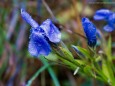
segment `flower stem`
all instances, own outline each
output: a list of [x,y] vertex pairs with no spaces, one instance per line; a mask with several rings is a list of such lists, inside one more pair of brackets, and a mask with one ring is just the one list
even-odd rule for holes
[[[56,75],[53,70],[50,66],[47,67],[49,68],[47,68],[49,73],[51,76],[54,82],[55,86],[60,86],[60,85],[56,76]],[[44,57],[45,56],[41,56],[40,59],[43,63],[45,65],[49,65],[49,64],[47,61]]]
[[60,85],[57,78],[56,77],[56,76],[53,70],[50,66],[50,65],[47,61],[43,56],[40,56],[40,60],[43,62],[44,66],[39,69],[38,70],[28,82],[26,86],[31,86],[32,82],[36,79],[38,75],[46,69],[48,69],[48,71],[50,74],[54,82],[55,86],[60,86]]
[[39,69],[28,82],[26,86],[31,86],[32,83],[39,74],[46,69],[49,65],[45,65]]

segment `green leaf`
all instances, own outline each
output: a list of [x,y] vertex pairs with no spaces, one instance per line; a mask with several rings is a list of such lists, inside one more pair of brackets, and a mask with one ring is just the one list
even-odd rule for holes
[[110,35],[108,42],[108,50],[111,54],[111,48],[112,44],[111,40],[111,36]]
[[70,61],[68,61],[68,60],[64,58],[59,56],[58,59],[59,57],[59,61],[60,59],[63,63],[65,65],[69,68],[73,70],[75,70],[77,67],[77,65],[76,65]]
[[102,62],[102,70],[104,74],[104,76],[105,74],[107,78],[109,78],[109,74],[107,66],[104,60]]
[[52,53],[51,53],[47,56],[45,56],[45,58],[51,61],[57,61],[58,60],[58,56],[56,54]]
[[97,58],[95,58],[95,62],[98,62],[102,60],[101,56],[97,56]]
[[72,61],[74,60],[74,58],[72,54],[67,47],[62,41],[61,43],[61,47],[59,47],[60,50],[63,55],[61,56],[65,58],[63,59],[66,59]]
[[107,61],[103,60],[102,65],[102,70],[104,74],[108,79],[108,83],[110,84],[110,83],[114,86],[115,84],[114,80],[115,82],[115,80],[113,71],[111,66],[109,62],[110,61]]
[[111,36],[110,36],[106,44],[106,41],[105,43],[106,45],[101,49],[103,49],[105,54],[106,54],[107,58],[111,63],[112,59],[111,50],[112,47]]
[[107,50],[107,52],[106,53],[108,57],[108,58],[111,62],[112,59],[111,54],[111,48],[112,44],[111,39],[111,35],[108,40],[107,47],[108,45]]
[[76,46],[81,53],[87,58],[90,58],[90,52],[86,49],[79,46]]
[[82,60],[77,60],[79,59],[76,60],[75,58],[75,62],[79,63],[81,65],[85,65],[85,62]]
[[91,76],[92,72],[91,74],[91,67],[87,65],[84,67],[84,71],[86,74]]

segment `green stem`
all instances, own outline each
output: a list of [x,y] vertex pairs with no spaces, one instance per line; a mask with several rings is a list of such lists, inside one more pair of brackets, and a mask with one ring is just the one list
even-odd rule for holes
[[53,70],[50,66],[50,65],[47,61],[42,55],[40,58],[40,60],[43,62],[44,66],[39,69],[38,70],[28,82],[26,86],[31,86],[32,82],[36,79],[38,75],[46,69],[48,69],[48,71],[50,74],[54,82],[55,86],[60,86],[60,85],[57,78],[56,77],[56,76]]
[[45,65],[39,69],[28,82],[26,86],[31,86],[32,83],[38,75],[42,72],[47,68],[48,68],[49,65]]
[[[60,86],[60,85],[56,76],[56,75],[53,70],[50,66],[48,66],[48,71],[52,78],[54,82],[55,86]],[[43,63],[45,65],[49,65],[49,63],[47,61],[44,57],[45,56],[41,56],[40,59]]]

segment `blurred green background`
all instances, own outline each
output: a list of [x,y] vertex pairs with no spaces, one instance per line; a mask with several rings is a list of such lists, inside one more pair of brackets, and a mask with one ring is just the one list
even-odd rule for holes
[[[97,22],[93,20],[93,16],[96,10],[103,8],[106,8],[115,12],[115,1],[113,0],[0,0],[0,86],[26,86],[27,81],[31,78],[38,69],[43,65],[41,61],[31,56],[30,55],[28,51],[28,46],[30,30],[31,27],[21,18],[20,11],[21,8],[25,8],[26,10],[32,17],[34,19],[40,24],[45,20],[48,18],[52,19],[52,20],[57,27],[61,30],[62,35],[62,39],[64,42],[68,47],[73,54],[76,59],[78,57],[77,56],[71,47],[71,44],[80,45],[85,48],[86,46],[86,41],[80,36],[84,34],[82,28],[81,22],[81,18],[84,17],[88,17],[103,33],[106,38],[108,38],[108,34],[112,36],[113,48],[113,54],[115,54],[115,48],[114,50],[115,44],[114,45],[115,39],[115,31],[108,33],[104,32],[102,28],[106,23],[103,21],[99,21]],[[68,69],[68,68],[61,64],[57,63],[56,65],[52,66],[53,69],[56,74],[56,75],[61,86],[105,86],[105,84],[101,82],[91,78],[87,77],[78,74],[74,76],[72,71]],[[49,74],[47,70],[45,70],[33,81],[31,86],[54,86],[52,79]],[[55,56],[52,55],[51,58],[55,60]]]

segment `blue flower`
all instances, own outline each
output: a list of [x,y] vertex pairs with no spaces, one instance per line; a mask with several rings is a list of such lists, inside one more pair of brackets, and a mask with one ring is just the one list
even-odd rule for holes
[[99,20],[108,19],[108,16],[112,14],[112,12],[107,9],[99,9],[101,10],[97,10],[95,13],[94,18],[95,20]]
[[88,20],[90,19],[87,18],[82,18],[82,23],[85,34],[88,41],[88,45],[91,47],[94,47],[95,46],[97,41],[96,36],[96,28],[92,22]]
[[31,25],[32,29],[31,30],[30,39],[28,49],[31,55],[34,56],[38,56],[43,55],[47,56],[51,51],[51,48],[49,43],[47,42],[49,41],[55,43],[56,43],[60,42],[61,38],[61,34],[57,27],[54,25],[50,19],[45,20],[39,27],[39,24],[34,20],[33,20],[31,16],[23,9],[21,9],[21,15],[24,20]]
[[108,32],[110,32],[114,30],[115,28],[115,13],[112,12],[107,9],[99,9],[101,10],[97,10],[94,16],[94,19],[97,20],[103,20],[107,21],[108,24],[104,26],[104,28],[103,29]]
[[44,21],[40,26],[45,32],[46,36],[48,37],[50,41],[56,43],[56,42],[60,42],[61,36],[61,34],[57,27],[54,25],[50,19],[48,19]]
[[110,32],[114,30],[115,28],[115,13],[111,13],[113,14],[109,15],[108,19],[106,20],[108,23],[108,24],[104,26],[104,30],[108,32]]

